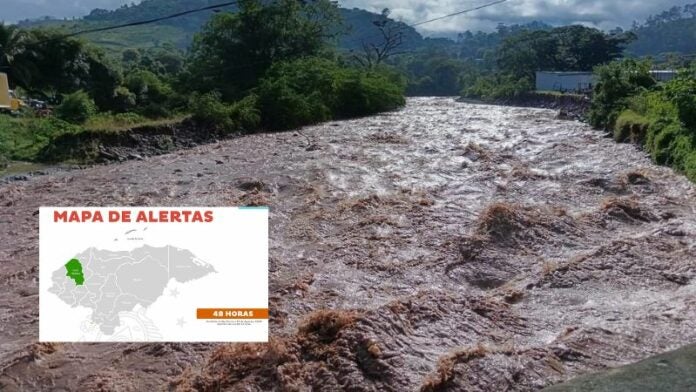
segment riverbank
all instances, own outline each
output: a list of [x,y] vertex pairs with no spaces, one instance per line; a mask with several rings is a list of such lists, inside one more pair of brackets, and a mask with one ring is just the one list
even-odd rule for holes
[[559,114],[559,119],[585,121],[590,108],[591,101],[589,97],[579,94],[573,94],[550,92],[527,92],[516,97],[506,98],[497,100],[490,102],[473,99],[461,98],[457,101],[468,103],[479,103],[519,107],[540,108],[557,110]]
[[30,160],[4,161],[0,170],[0,182],[25,181],[31,177],[78,169],[93,165],[116,163],[131,160],[141,160],[145,158],[169,153],[179,150],[191,148],[234,136],[213,127],[204,127],[187,118],[156,121],[129,127],[113,127],[109,129],[91,129],[66,132],[57,132],[49,137],[42,139],[38,146],[24,148],[24,150],[32,149],[31,153],[26,155]]
[[181,121],[156,125],[148,125],[126,129],[107,131],[100,130],[75,133],[66,133],[55,138],[43,149],[39,153],[39,161],[54,163],[59,162],[77,162],[85,164],[121,162],[169,153],[181,149],[190,148],[203,144],[214,142],[222,138],[231,136],[215,128],[204,128],[190,119],[186,119]]

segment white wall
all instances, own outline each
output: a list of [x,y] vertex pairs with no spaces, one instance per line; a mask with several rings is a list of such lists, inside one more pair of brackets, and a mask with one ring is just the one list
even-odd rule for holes
[[567,73],[555,72],[536,72],[536,90],[541,91],[561,91],[578,92],[591,90],[591,89],[594,84],[594,75],[589,72],[571,72]]

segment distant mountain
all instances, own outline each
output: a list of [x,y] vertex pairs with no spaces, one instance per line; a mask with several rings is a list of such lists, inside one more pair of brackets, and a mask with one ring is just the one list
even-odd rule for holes
[[[192,41],[193,37],[217,10],[200,12],[162,21],[154,24],[91,34],[84,36],[89,40],[111,51],[119,52],[126,48],[146,48],[159,46],[165,43],[171,43],[182,49],[187,48]],[[18,23],[23,27],[53,27],[71,31],[122,24],[156,18],[185,11],[218,4],[222,0],[144,0],[136,5],[125,5],[115,10],[95,9],[88,15],[78,20],[61,20],[45,18],[38,20],[28,20]],[[363,42],[381,42],[380,32],[373,22],[380,19],[382,15],[359,9],[347,9],[341,8],[340,13],[343,19],[346,34],[339,38],[339,46],[345,49],[361,49]],[[422,46],[426,40],[415,30],[402,22],[393,21],[399,25],[398,29],[402,36],[404,48],[411,49]],[[221,7],[220,11],[236,11],[236,6]]]
[[[627,47],[627,54],[634,56],[656,56],[667,53],[696,54],[696,4],[675,7],[649,18],[643,24],[635,23],[631,31],[637,35],[637,40]],[[112,52],[120,52],[127,48],[149,48],[171,43],[183,50],[190,45],[194,36],[216,11],[236,11],[236,6],[227,6],[215,11],[205,11],[163,21],[154,24],[85,35],[87,39]],[[114,10],[96,9],[81,19],[65,20],[46,18],[22,21],[19,25],[25,27],[47,26],[69,31],[75,31],[90,28],[109,26],[155,18],[216,4],[222,0],[144,0],[136,5],[126,5]],[[540,22],[509,26],[501,25],[493,33],[473,32],[467,31],[458,35],[457,41],[443,38],[424,38],[413,28],[402,22],[393,21],[398,24],[403,41],[403,49],[408,50],[423,48],[440,48],[459,58],[482,59],[506,37],[522,30],[551,29],[550,25]],[[381,19],[381,15],[361,9],[349,9],[341,8],[340,13],[343,19],[345,34],[338,39],[339,47],[349,50],[361,50],[363,42],[381,42],[381,36],[374,22]]]
[[642,24],[634,24],[632,31],[636,34],[638,39],[627,48],[627,53],[634,56],[656,56],[669,53],[688,54],[696,54],[696,3],[680,7],[674,7],[657,15],[651,16]]

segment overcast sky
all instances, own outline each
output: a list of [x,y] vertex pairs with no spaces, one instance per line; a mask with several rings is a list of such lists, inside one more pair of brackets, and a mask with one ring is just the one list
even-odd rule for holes
[[[500,22],[508,24],[540,20],[552,24],[580,23],[606,29],[610,29],[618,26],[629,27],[634,20],[644,20],[648,15],[660,12],[672,6],[696,3],[696,0],[669,0],[665,1],[643,0],[508,0],[507,3],[497,5],[486,9],[421,26],[419,30],[427,35],[449,34],[467,30],[491,30]],[[27,18],[35,18],[44,16],[65,17],[83,16],[95,8],[113,9],[125,3],[134,2],[121,0],[0,0],[0,20],[11,22]],[[379,12],[384,8],[391,8],[393,17],[411,23],[436,17],[487,3],[493,0],[340,0],[341,5],[348,8],[357,7]]]

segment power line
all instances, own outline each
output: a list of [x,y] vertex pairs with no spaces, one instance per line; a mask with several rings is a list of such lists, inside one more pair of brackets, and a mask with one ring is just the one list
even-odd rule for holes
[[[396,31],[401,30],[407,28],[412,28],[426,24],[441,20],[460,15],[476,11],[497,5],[508,1],[510,0],[499,0],[491,2],[479,6],[459,11],[438,17],[418,22],[411,24],[402,25],[394,30]],[[370,38],[374,37],[378,37],[382,35],[375,34],[370,36],[359,38],[354,39],[347,42],[352,42],[363,41]]]
[[[159,22],[184,16],[195,13],[207,11],[238,4],[239,0],[236,0],[184,11],[169,15],[145,20],[98,28],[81,30],[71,33],[65,34],[45,40],[27,44],[26,46],[40,45],[51,42],[86,34],[109,31],[123,28],[140,26]],[[510,0],[497,0],[479,6],[459,11],[431,19],[426,20],[407,25],[402,25],[394,30],[396,30],[415,27],[456,16],[472,12],[497,5]],[[378,35],[372,35],[374,36],[355,39],[352,41],[361,41]],[[252,63],[244,66],[234,68],[241,69],[256,65]]]
[[86,34],[100,32],[109,31],[123,28],[140,26],[159,22],[195,13],[207,11],[238,4],[238,0],[197,8],[169,15],[146,20],[126,23],[123,24],[97,28],[81,30],[76,32],[65,34],[46,40],[33,43],[34,45],[38,45],[46,43]]
[[[452,17],[472,12],[494,6],[508,1],[510,0],[497,0],[482,5],[452,13],[431,19],[425,20],[408,25],[401,25],[394,30],[397,31],[402,29],[415,27]],[[253,67],[260,64],[261,62],[252,63],[248,63],[241,66],[230,66],[222,67],[220,70],[224,71],[229,70],[234,70],[236,71]],[[381,37],[381,34],[374,34],[370,36],[349,40],[348,42],[355,42],[362,41],[374,37]]]
[[[46,43],[86,34],[109,31],[123,28],[140,26],[159,22],[184,16],[195,13],[207,11],[238,4],[238,0],[198,8],[160,17],[117,25],[98,28],[81,30],[76,32],[66,34],[46,40],[34,43],[34,45],[38,45]],[[412,28],[437,21],[479,10],[507,2],[509,0],[498,0],[486,4],[445,15],[435,18],[414,23],[401,28],[409,27]]]
[[467,13],[468,13],[486,8],[503,3],[507,2],[509,0],[499,0],[479,6],[465,10],[460,11],[439,17],[415,23],[410,25],[410,27],[416,27],[425,24],[437,21]]

